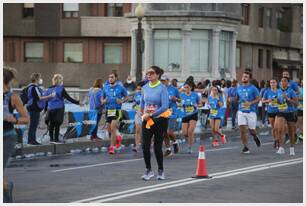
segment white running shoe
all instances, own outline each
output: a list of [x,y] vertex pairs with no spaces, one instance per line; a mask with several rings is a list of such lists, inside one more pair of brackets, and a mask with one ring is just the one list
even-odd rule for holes
[[279,147],[278,151],[275,153],[282,155],[280,154],[285,154],[285,149],[283,147]]
[[294,156],[295,154],[294,147],[290,147],[290,156]]
[[143,180],[147,181],[151,178],[154,177],[154,174],[152,170],[149,170],[147,169],[142,177]]

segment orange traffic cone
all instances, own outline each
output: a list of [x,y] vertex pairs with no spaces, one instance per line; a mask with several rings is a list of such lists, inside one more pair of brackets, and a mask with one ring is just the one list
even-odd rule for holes
[[192,177],[195,178],[211,178],[208,175],[206,164],[205,153],[205,147],[201,145],[199,149],[198,163],[197,164],[196,176]]

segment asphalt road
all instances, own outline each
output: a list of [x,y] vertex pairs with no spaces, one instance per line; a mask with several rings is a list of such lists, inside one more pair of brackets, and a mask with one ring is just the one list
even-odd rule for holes
[[[239,138],[235,137],[231,138],[228,143],[217,149],[211,148],[209,140],[201,141],[206,147],[206,159],[208,172],[212,179],[194,179],[190,177],[195,174],[197,163],[199,142],[194,144],[194,154],[188,154],[184,152],[186,145],[180,145],[182,150],[179,154],[164,159],[164,165],[167,180],[158,181],[154,178],[146,182],[140,178],[144,171],[144,162],[141,154],[135,154],[128,148],[122,153],[111,156],[105,153],[86,153],[36,158],[29,160],[13,160],[10,167],[5,172],[5,176],[14,182],[14,201],[20,203],[38,203],[97,202],[145,202],[149,203],[172,202],[217,203],[237,203],[241,202],[260,203],[268,202],[285,203],[303,203],[303,146],[300,142],[296,147],[296,156],[289,156],[289,148],[286,144],[286,155],[275,155],[271,136],[262,136],[262,147],[258,148],[250,138],[250,154],[241,154],[241,144]],[[155,156],[152,160],[153,171],[157,171]]]

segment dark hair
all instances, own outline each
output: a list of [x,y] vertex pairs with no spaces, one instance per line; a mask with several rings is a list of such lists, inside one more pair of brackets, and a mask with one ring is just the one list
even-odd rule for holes
[[287,79],[288,83],[290,79],[286,77],[282,77],[280,81],[283,79]]
[[16,70],[12,68],[6,67],[4,67],[3,70],[3,83],[6,85],[10,83],[10,81],[11,81],[15,78]]
[[145,81],[141,81],[137,84],[137,88],[138,86],[142,87],[146,84]]
[[231,81],[230,80],[226,80],[225,85],[228,89],[229,88],[231,87]]
[[110,74],[113,74],[114,75],[116,79],[118,79],[118,75],[116,70],[112,70]]
[[264,88],[265,86],[265,80],[261,80],[260,83],[260,88]]
[[252,79],[252,73],[251,72],[246,70],[245,72],[244,70],[244,74],[250,75],[249,76],[249,78]]
[[288,69],[287,68],[283,68],[282,73],[287,72],[290,74]]
[[186,84],[189,85],[192,89],[193,85],[191,81],[185,81],[184,84],[185,86]]
[[255,79],[251,79],[250,82],[251,84],[255,86],[255,87],[259,89],[259,85],[257,80]]
[[36,82],[41,78],[41,74],[39,73],[32,73],[30,77],[32,83]]
[[189,76],[186,80],[185,83],[188,82],[188,85],[191,87],[191,91],[195,91],[194,90],[196,86],[195,82],[194,81],[194,77],[193,76]]
[[94,82],[93,87],[96,88],[101,88],[103,85],[103,80],[101,79],[96,79]]
[[159,80],[164,73],[164,70],[157,66],[153,66],[155,65],[149,67],[154,70],[157,75],[159,75]]

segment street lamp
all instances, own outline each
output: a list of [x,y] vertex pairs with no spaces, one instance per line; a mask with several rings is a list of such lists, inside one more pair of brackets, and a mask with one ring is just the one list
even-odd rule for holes
[[136,41],[137,43],[137,56],[136,73],[136,82],[140,82],[142,79],[142,43],[143,43],[142,41],[143,37],[142,32],[142,25],[141,21],[144,16],[144,9],[141,4],[138,4],[135,10],[135,15],[137,16],[138,20],[138,25]]

